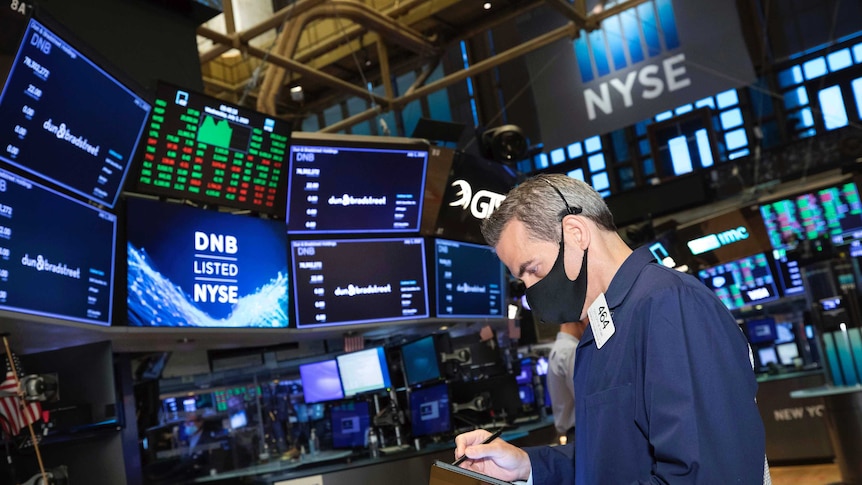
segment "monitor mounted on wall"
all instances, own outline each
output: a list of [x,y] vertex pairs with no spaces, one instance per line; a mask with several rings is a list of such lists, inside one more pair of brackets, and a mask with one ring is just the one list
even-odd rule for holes
[[1,161],[95,203],[112,208],[115,204],[138,146],[151,105],[129,87],[130,83],[122,81],[108,70],[106,65],[95,62],[96,55],[57,26],[49,25],[43,20],[31,18],[24,34],[0,97],[0,132],[7,135],[0,151]]
[[290,247],[292,258],[292,276],[297,328],[315,328],[338,325],[351,325],[389,321],[422,319],[428,317],[428,299],[424,244],[424,238],[306,240],[291,240]]
[[505,292],[505,270],[494,249],[489,246],[443,239],[434,239],[436,314],[438,318],[504,318]]
[[763,303],[776,300],[779,296],[774,277],[768,259],[764,253],[759,253],[748,257],[700,270],[698,276],[720,299],[725,306],[731,310],[737,309],[747,305]]
[[306,134],[295,138],[290,150],[287,202],[287,231],[293,234],[362,233],[419,233],[422,213],[426,171],[428,163],[429,147],[425,141],[382,137],[331,135],[327,137],[311,137]]
[[763,204],[760,209],[772,247],[777,250],[791,250],[804,241],[826,237],[835,245],[848,244],[855,240],[862,239],[862,202],[855,182],[848,181],[837,185],[823,188]]
[[117,216],[28,179],[0,169],[0,269],[0,310],[100,325],[110,325],[112,316],[117,227]]
[[127,202],[127,294],[129,326],[168,327],[283,328],[288,324],[287,306],[288,298],[287,240],[282,222],[257,217],[200,209],[183,205],[138,198],[129,198]]
[[181,87],[162,82],[157,87],[155,105],[144,137],[136,188],[140,192],[278,216],[283,215],[287,159],[291,134],[291,125],[280,119]]

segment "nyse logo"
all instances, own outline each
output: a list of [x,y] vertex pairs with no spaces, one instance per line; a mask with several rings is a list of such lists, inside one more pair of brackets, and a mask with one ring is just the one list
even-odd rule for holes
[[481,219],[488,218],[499,206],[501,202],[505,199],[505,195],[485,190],[480,190],[473,194],[473,190],[468,181],[462,180],[457,180],[451,184],[459,190],[456,194],[457,200],[449,203],[449,206],[455,207],[459,206],[464,210],[469,209],[474,218]]
[[[630,108],[640,99],[647,100],[654,99],[667,92],[671,92],[688,87],[691,83],[685,68],[685,55],[681,52],[669,57],[668,53],[680,47],[680,43],[671,0],[651,0],[603,20],[601,28],[589,33],[583,32],[574,42],[574,49],[582,83],[591,85],[582,91],[589,119],[594,121],[600,114],[611,115],[615,108]],[[635,70],[630,67],[650,59],[656,60]],[[617,72],[626,70],[625,74]]]

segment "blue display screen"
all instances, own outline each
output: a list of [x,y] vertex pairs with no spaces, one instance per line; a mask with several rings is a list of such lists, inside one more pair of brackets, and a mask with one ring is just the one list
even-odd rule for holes
[[439,379],[441,377],[436,349],[434,341],[434,336],[430,335],[409,343],[403,345],[401,349],[405,375],[407,385],[411,386],[424,382]]
[[429,387],[415,389],[411,391],[409,401],[412,435],[417,436],[422,436],[447,433],[452,429],[449,400],[448,386],[443,383]]
[[776,321],[772,318],[767,318],[763,319],[757,319],[747,320],[745,324],[746,332],[751,343],[771,343],[775,341],[777,336],[776,331]]
[[437,316],[441,318],[499,318],[504,316],[505,295],[503,291],[505,279],[504,268],[493,248],[484,245],[436,239],[435,245],[436,293],[436,306]]
[[699,271],[698,276],[705,284],[713,290],[727,308],[733,310],[746,305],[767,302],[778,298],[777,288],[767,258],[762,252],[758,254]]
[[113,207],[122,188],[131,160],[134,155],[150,110],[150,104],[133,92],[46,26],[31,18],[0,99],[0,133],[4,133],[0,159],[18,168],[43,178],[97,203]]
[[841,245],[862,238],[862,204],[855,182],[849,182],[836,186],[830,187],[765,204],[759,207],[766,227],[771,245],[775,249],[794,249],[801,241],[829,237],[834,244]]
[[332,407],[331,412],[331,420],[333,448],[359,448],[365,446],[365,439],[370,422],[370,416],[368,403],[364,401],[350,401]]
[[0,169],[0,309],[85,323],[107,325],[111,323],[117,217],[24,178]]
[[296,310],[297,328],[304,328],[422,318],[428,318],[428,298],[423,238],[399,238],[395,239],[365,239],[309,241],[291,241],[293,280]]
[[345,397],[349,397],[363,393],[389,389],[391,384],[387,358],[383,347],[377,347],[339,355],[336,358],[338,365],[338,371]]
[[290,233],[321,233],[418,232],[421,219],[428,152],[427,146],[401,147],[375,142],[362,144],[292,145],[290,149],[287,225]]
[[336,360],[332,359],[324,361],[300,365],[299,368],[304,397],[304,402],[309,404],[342,399],[344,396],[338,370]]
[[128,313],[131,326],[263,328],[287,327],[288,282],[286,245],[287,241],[283,225],[278,222],[245,215],[237,215],[142,199],[128,199],[127,207]]

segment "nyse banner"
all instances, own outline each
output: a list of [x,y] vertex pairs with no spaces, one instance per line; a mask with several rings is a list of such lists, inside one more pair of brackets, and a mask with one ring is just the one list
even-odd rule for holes
[[[604,20],[600,28],[592,32],[581,31],[576,40],[563,39],[527,56],[544,146],[552,149],[595,135],[609,132],[645,120],[656,114],[730,89],[749,84],[755,80],[753,68],[743,40],[734,1],[706,0],[695,2],[675,0],[650,0]],[[560,13],[549,10],[539,12],[518,25],[528,39],[562,22]]]

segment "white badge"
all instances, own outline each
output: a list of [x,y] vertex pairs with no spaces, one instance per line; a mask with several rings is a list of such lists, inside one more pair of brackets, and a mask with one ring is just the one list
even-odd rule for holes
[[588,314],[591,326],[594,336],[597,348],[601,349],[608,340],[615,332],[615,328],[607,302],[604,293],[600,293],[596,300],[592,303],[588,309]]

